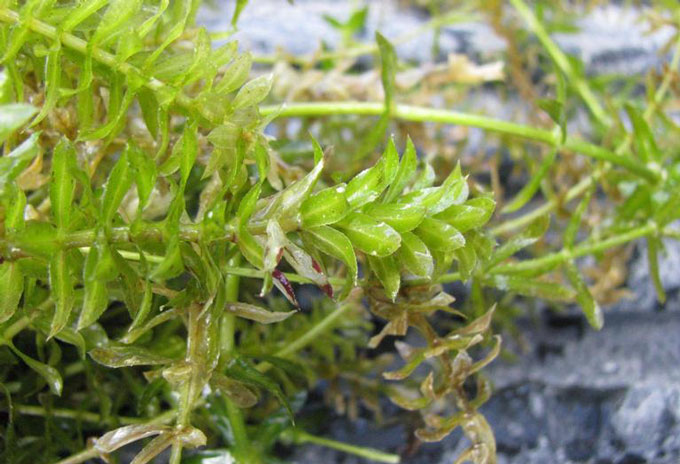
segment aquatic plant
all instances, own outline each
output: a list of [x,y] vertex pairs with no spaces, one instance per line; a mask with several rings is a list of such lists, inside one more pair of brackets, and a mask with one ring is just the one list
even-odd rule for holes
[[[366,10],[359,10],[346,22],[328,18],[343,34],[343,48],[313,59],[304,72],[335,69],[351,83],[351,73],[343,61],[369,52],[379,58],[378,101],[275,101],[284,84],[282,68],[252,70],[253,62],[284,64],[285,57],[254,57],[231,41],[215,47],[215,35],[194,24],[200,1],[87,0],[70,2],[0,1],[0,144],[0,368],[3,462],[79,462],[112,456],[122,447],[139,441],[133,464],[143,464],[170,449],[170,462],[273,462],[275,444],[317,443],[383,462],[398,462],[400,456],[316,436],[307,429],[302,409],[308,392],[323,378],[335,407],[356,417],[359,400],[381,417],[381,397],[421,414],[409,425],[421,441],[437,441],[460,426],[471,444],[459,462],[495,463],[493,431],[478,410],[492,391],[481,370],[501,352],[500,331],[510,323],[514,296],[578,304],[594,329],[602,328],[603,314],[579,267],[579,257],[595,256],[608,266],[607,252],[641,238],[647,239],[650,270],[661,301],[664,297],[657,261],[665,238],[678,238],[680,182],[676,123],[666,114],[665,103],[677,97],[680,35],[676,33],[671,66],[649,79],[644,109],[623,94],[606,102],[580,68],[554,45],[544,24],[522,0],[510,1],[554,64],[553,98],[534,102],[550,120],[529,126],[481,115],[413,105],[403,101],[440,92],[440,80],[420,76],[419,88],[402,95],[399,78],[405,69],[389,40],[378,34],[375,45],[359,45],[352,38],[365,22]],[[522,166],[532,178],[510,201],[467,174],[468,162],[418,155],[423,122],[479,128],[500,135],[509,148],[524,147],[525,140],[548,148]],[[480,73],[473,63],[459,60],[453,77],[466,85],[500,79],[497,66]],[[581,105],[587,109],[596,130],[591,141],[568,132],[566,120]],[[301,117],[310,133],[272,137],[265,128]],[[470,298],[457,307],[441,285],[455,281],[470,283]],[[433,17],[430,28],[476,14],[470,9]],[[386,337],[399,337],[394,346],[404,362],[396,367],[383,346]],[[649,19],[678,27],[678,11]],[[337,137],[344,127],[357,134],[350,144]],[[247,2],[237,1],[233,25]],[[469,173],[489,169],[471,164]],[[560,190],[558,182],[579,180]]]

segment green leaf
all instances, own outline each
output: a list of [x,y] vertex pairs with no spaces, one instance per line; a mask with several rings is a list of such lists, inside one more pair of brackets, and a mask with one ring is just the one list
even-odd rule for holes
[[488,270],[513,255],[520,250],[537,242],[546,232],[550,224],[550,216],[546,214],[538,218],[528,225],[526,229],[511,238],[505,243],[498,247],[487,265]]
[[4,143],[11,133],[26,123],[37,112],[37,108],[31,105],[22,103],[14,103],[8,104],[0,105],[0,144]]
[[458,271],[464,279],[469,278],[472,274],[477,262],[477,254],[474,246],[465,246],[454,251],[456,259],[458,262]]
[[495,206],[494,200],[489,197],[484,196],[471,199],[461,205],[453,205],[434,217],[448,223],[463,233],[480,227],[487,223],[493,213]]
[[62,231],[69,227],[73,202],[75,186],[75,179],[73,178],[69,169],[72,163],[75,164],[75,150],[71,144],[62,138],[55,147],[52,159],[52,166],[50,190],[50,196],[52,212],[55,222],[59,230]]
[[137,346],[109,346],[95,348],[89,352],[90,357],[97,362],[107,367],[116,368],[143,365],[161,365],[171,363],[173,360],[154,353],[148,349]]
[[280,201],[277,208],[271,210],[265,217],[270,217],[277,214],[286,215],[295,214],[299,209],[302,202],[308,198],[317,182],[324,167],[325,163],[322,158],[309,173],[302,179],[292,184],[280,193]]
[[415,234],[426,244],[429,249],[444,252],[451,252],[465,245],[465,238],[456,228],[442,221],[435,219],[425,218],[419,227],[415,230]]
[[163,259],[153,271],[150,277],[153,281],[161,282],[178,276],[184,271],[184,267],[178,237],[175,237],[170,239]]
[[137,93],[137,100],[142,112],[142,117],[149,132],[154,140],[157,138],[160,124],[159,117],[160,119],[160,109],[159,104],[153,91],[143,86]]
[[408,194],[401,197],[397,200],[400,203],[409,203],[416,204],[426,209],[428,215],[438,214],[453,205],[458,205],[462,203],[467,199],[469,191],[466,179],[464,179],[461,173],[460,164],[449,175],[443,184],[438,187],[430,187],[412,191]]
[[113,168],[104,187],[101,216],[104,223],[109,227],[124,197],[132,185],[133,179],[133,174],[130,168],[129,158],[129,154],[132,149],[129,144],[122,153]]
[[602,328],[604,321],[602,310],[592,296],[577,267],[570,261],[565,261],[564,266],[565,274],[576,292],[576,298],[591,326],[597,330]]
[[236,141],[240,134],[241,129],[233,123],[225,122],[224,124],[216,127],[207,136],[208,141],[216,147],[229,149],[235,146]]
[[333,257],[341,261],[347,266],[348,274],[348,279],[353,287],[357,285],[358,271],[358,267],[355,253],[351,242],[346,235],[331,227],[327,226],[323,226],[315,228],[311,228],[302,232],[303,238],[309,243],[323,253]]
[[415,148],[412,141],[409,136],[407,140],[406,147],[394,179],[391,182],[383,199],[383,203],[390,203],[400,195],[415,173],[417,165],[417,156]]
[[434,271],[434,265],[433,258],[425,243],[414,234],[410,232],[406,232],[401,234],[402,239],[401,246],[398,252],[400,261],[406,270],[412,274],[419,277],[431,277]]
[[0,323],[4,322],[12,317],[18,307],[24,288],[24,278],[18,265],[16,262],[3,262],[0,266]]
[[656,293],[658,301],[663,304],[666,300],[666,296],[659,270],[658,256],[659,251],[662,247],[662,244],[658,237],[648,236],[647,239],[647,249],[649,270]]
[[17,147],[12,150],[8,156],[0,157],[0,194],[3,193],[7,184],[16,179],[39,153],[39,133],[34,133]]
[[108,39],[127,24],[129,24],[131,19],[136,15],[142,5],[142,0],[112,0],[108,3],[108,7],[102,16],[92,39],[95,44]]
[[27,200],[24,192],[20,188],[14,187],[12,193],[7,196],[7,205],[5,211],[5,231],[7,235],[15,234],[24,228],[25,222],[24,216]]
[[198,152],[197,124],[192,122],[184,131],[181,140],[180,166],[181,180],[182,191],[185,186],[196,159]]
[[67,253],[65,250],[59,250],[54,255],[50,261],[49,268],[49,281],[55,305],[55,310],[54,315],[50,329],[50,338],[57,334],[68,322],[74,305],[74,283],[69,269]]
[[237,302],[231,302],[226,305],[225,311],[234,314],[239,317],[261,323],[265,324],[269,324],[283,321],[297,312],[298,311],[278,312],[270,311],[264,308],[249,304]]
[[572,213],[564,233],[564,247],[569,249],[572,248],[575,242],[577,234],[580,228],[583,215],[590,202],[593,193],[596,187],[596,183],[592,181],[590,186],[586,191],[575,211]]
[[285,408],[292,422],[294,420],[293,412],[286,397],[277,383],[264,374],[260,372],[244,360],[239,358],[235,358],[228,363],[226,371],[227,376],[247,385],[263,389],[273,394]]
[[364,205],[377,199],[384,189],[385,185],[383,181],[384,177],[384,168],[382,162],[378,162],[373,166],[363,171],[353,178],[348,184],[346,188],[346,196],[352,210],[354,210]]
[[391,301],[395,301],[400,287],[400,272],[395,259],[394,256],[388,256],[381,258],[372,256],[368,256],[368,262],[371,269],[381,283],[384,289],[386,294]]
[[336,223],[345,217],[350,210],[348,201],[345,194],[345,185],[343,184],[338,186],[327,188],[309,196],[302,204],[300,208],[301,221],[304,228],[316,227]]
[[375,203],[367,206],[364,210],[365,213],[375,219],[386,223],[400,233],[408,232],[418,227],[425,217],[426,209],[416,204],[383,204]]
[[247,5],[249,0],[236,0],[236,2],[231,20],[231,25],[232,27],[236,27],[239,18],[242,12],[245,8]]
[[99,451],[103,453],[111,453],[124,446],[136,441],[166,432],[170,430],[168,426],[156,424],[135,424],[120,427],[110,431],[103,435],[95,441],[94,447]]
[[642,115],[639,110],[630,104],[625,104],[625,108],[632,122],[634,131],[634,140],[637,153],[643,162],[658,161],[662,158],[662,154],[657,145],[653,134],[649,126]]
[[491,286],[503,291],[508,291],[534,298],[540,298],[552,301],[568,302],[573,300],[574,296],[574,292],[570,289],[558,283],[517,276],[496,275],[485,278],[484,283],[487,286]]
[[383,35],[376,31],[376,39],[379,48],[381,61],[381,80],[385,95],[385,104],[386,112],[392,112],[394,105],[395,80],[397,64],[397,57],[393,46]]
[[244,257],[254,266],[259,269],[263,269],[263,249],[248,230],[248,221],[255,209],[261,190],[261,185],[259,183],[252,187],[240,202],[237,212],[237,216],[239,223],[237,231],[237,243]]
[[108,292],[106,282],[98,277],[96,273],[99,261],[99,253],[97,249],[93,247],[90,250],[86,258],[83,273],[84,291],[83,302],[83,306],[76,329],[81,330],[86,327],[97,321],[108,305]]
[[271,74],[260,76],[248,82],[239,90],[232,103],[232,107],[236,110],[250,106],[256,105],[266,98],[270,91],[272,86],[273,78]]
[[128,333],[132,332],[143,324],[146,320],[152,309],[153,297],[152,287],[150,281],[145,281],[144,291],[141,303],[139,308],[134,317],[133,321],[128,330]]
[[143,209],[147,204],[156,182],[157,176],[157,171],[155,161],[138,147],[131,142],[128,145],[129,149],[128,151],[129,161],[134,169],[135,173],[134,177],[137,189],[139,201],[139,210]]
[[218,373],[213,373],[210,380],[210,386],[226,396],[240,408],[248,408],[257,404],[258,398],[256,392],[246,385],[242,383]]
[[46,58],[45,71],[46,69],[45,82],[45,98],[40,113],[36,116],[31,125],[34,126],[44,119],[55,106],[59,95],[61,76],[61,43],[56,40],[52,45]]
[[394,142],[394,138],[390,137],[386,148],[380,160],[384,167],[383,182],[385,186],[390,185],[396,177],[399,169],[399,156]]
[[343,229],[343,230],[354,246],[365,253],[372,256],[382,257],[387,256],[395,252],[399,247],[401,242],[401,238],[398,232],[384,222],[380,222],[367,215],[360,213],[352,213],[337,225]]
[[12,352],[15,354],[31,369],[40,375],[47,383],[52,393],[56,395],[60,396],[63,388],[63,380],[58,370],[51,366],[38,361],[26,355],[20,351],[11,343],[7,343]]
[[77,5],[77,7],[69,10],[68,14],[60,24],[61,31],[70,32],[82,22],[94,14],[105,5],[108,3],[108,0],[84,0]]
[[536,172],[532,174],[529,181],[517,194],[502,210],[503,215],[514,212],[520,209],[530,201],[538,190],[542,181],[556,160],[558,150],[553,148],[545,158],[544,158]]
[[219,82],[215,87],[215,91],[219,93],[226,94],[232,92],[242,86],[249,74],[252,64],[252,55],[248,52],[238,55],[227,69]]

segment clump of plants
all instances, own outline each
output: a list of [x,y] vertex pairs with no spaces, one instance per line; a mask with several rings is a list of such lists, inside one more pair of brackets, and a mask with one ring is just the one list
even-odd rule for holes
[[[619,95],[608,92],[610,83],[595,83],[550,40],[548,18],[538,16],[521,0],[511,0],[511,7],[470,2],[464,12],[446,13],[445,2],[432,2],[433,28],[474,15],[488,15],[500,31],[507,27],[503,14],[522,19],[539,43],[544,65],[554,70],[540,88],[553,97],[533,101],[543,116],[530,126],[476,114],[407,104],[450,90],[443,68],[403,84],[409,64],[400,62],[390,41],[378,34],[375,45],[358,45],[353,38],[365,20],[366,10],[359,10],[346,22],[328,19],[344,36],[341,49],[308,59],[254,56],[230,40],[216,47],[213,34],[194,24],[200,1],[86,0],[0,0],[0,320],[1,460],[7,463],[117,461],[122,447],[133,444],[135,464],[146,464],[165,451],[170,462],[278,462],[274,446],[308,443],[329,446],[380,462],[399,462],[400,456],[315,435],[315,421],[304,413],[307,396],[323,379],[328,402],[353,417],[366,407],[381,421],[385,398],[404,409],[417,441],[438,441],[460,427],[470,443],[458,462],[495,463],[494,433],[478,409],[492,392],[482,370],[501,352],[501,331],[510,331],[517,308],[527,298],[578,304],[594,329],[601,328],[605,317],[594,296],[615,290],[583,274],[580,258],[591,256],[606,270],[621,247],[643,237],[647,241],[650,272],[662,302],[664,297],[657,261],[665,239],[680,237],[673,223],[680,218],[679,128],[665,108],[679,97],[680,34],[674,35],[670,66],[649,75],[644,93],[622,84]],[[436,155],[442,141],[426,123],[482,128],[511,150],[518,170],[532,175],[520,191],[505,199],[492,163]],[[279,71],[319,76],[334,72],[351,84],[354,59],[365,53],[375,55],[377,101],[320,100],[306,87],[286,95]],[[497,66],[481,69],[459,58],[450,79],[465,87],[502,79]],[[568,131],[569,116],[585,107],[595,128],[588,140]],[[658,9],[649,24],[678,27],[678,11]],[[467,283],[471,295],[460,304],[442,288],[449,282]],[[302,118],[302,131],[285,127],[289,118]],[[237,1],[233,25],[247,2]],[[514,61],[518,77],[527,70]]]

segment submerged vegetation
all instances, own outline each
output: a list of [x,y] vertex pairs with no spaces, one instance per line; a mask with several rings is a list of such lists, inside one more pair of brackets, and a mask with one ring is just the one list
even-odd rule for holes
[[[355,41],[368,12],[360,8],[347,20],[327,18],[342,38],[339,48],[308,56],[258,56],[239,50],[229,31],[218,35],[195,25],[199,0],[0,0],[0,371],[1,462],[75,464],[98,458],[115,462],[121,448],[136,442],[134,464],[144,464],[167,450],[170,462],[278,462],[274,446],[307,443],[329,446],[380,462],[399,462],[400,456],[315,435],[315,419],[303,413],[308,393],[323,380],[327,402],[353,418],[365,407],[382,421],[384,398],[411,412],[402,416],[419,441],[438,441],[460,427],[470,443],[458,462],[495,463],[496,448],[492,429],[478,410],[492,392],[482,369],[501,353],[501,334],[517,337],[512,320],[534,299],[551,304],[577,303],[591,326],[599,330],[606,319],[600,306],[622,296],[627,245],[644,238],[659,302],[665,298],[657,261],[665,239],[680,239],[680,127],[677,120],[680,91],[680,11],[674,1],[661,2],[644,17],[651,28],[676,28],[665,50],[671,61],[647,76],[588,76],[579,62],[559,49],[549,34],[568,25],[580,5],[540,2],[535,9],[524,2],[420,1],[433,14],[426,30],[469,19],[487,21],[508,43],[507,63],[478,64],[454,54],[443,65],[425,69],[400,61],[391,42],[378,33],[374,45]],[[518,92],[531,112],[522,123],[432,106],[460,107],[468,91],[481,85]],[[524,179],[522,188],[509,194],[499,176],[500,155],[512,160],[512,176]],[[464,282],[470,290],[464,302],[455,302],[443,285]],[[485,130],[484,150],[470,144],[467,127]],[[589,132],[574,130],[569,122],[577,114],[589,120]],[[355,63],[363,55],[375,56],[375,68],[363,72]],[[246,2],[238,0],[233,27]]]

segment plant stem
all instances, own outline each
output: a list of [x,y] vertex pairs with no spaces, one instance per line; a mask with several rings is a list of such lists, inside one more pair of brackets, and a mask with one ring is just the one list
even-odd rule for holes
[[[662,176],[657,169],[647,166],[632,157],[616,153],[570,135],[562,145],[559,134],[554,131],[515,123],[485,116],[440,109],[407,105],[396,105],[391,116],[401,120],[420,122],[434,122],[474,127],[494,132],[511,135],[547,144],[554,147],[559,146],[585,155],[597,160],[606,161],[624,168],[652,182],[658,181]],[[259,109],[264,116],[276,113],[276,117],[295,117],[341,115],[371,115],[378,116],[384,113],[384,104],[380,102],[356,102],[327,102],[289,103],[284,106],[263,106]]]
[[296,444],[310,443],[338,450],[378,462],[395,464],[400,462],[399,455],[383,452],[372,448],[357,446],[342,442],[326,438],[315,436],[301,430],[295,429],[293,432],[293,439]]
[[[323,333],[332,328],[337,320],[347,313],[354,305],[348,302],[331,312],[308,331],[298,338],[274,354],[275,356],[284,358],[300,350],[319,337]],[[267,362],[261,362],[255,367],[262,372],[265,372],[273,366]]]
[[581,257],[606,250],[649,235],[653,233],[658,229],[656,223],[649,223],[645,225],[637,227],[612,237],[600,241],[583,243],[575,247],[571,250],[566,249],[537,258],[504,265],[496,266],[488,271],[493,274],[510,274],[525,271],[531,271],[549,268],[571,259]]
[[[78,420],[95,424],[100,424],[104,423],[102,418],[99,414],[86,411],[82,411],[60,408],[53,408],[48,411],[41,406],[25,405],[18,404],[14,406],[15,411],[21,414],[44,417],[48,415],[66,419]],[[123,425],[146,424],[163,424],[171,421],[175,415],[175,410],[169,410],[150,420],[141,418],[121,416],[116,416],[115,421]],[[109,421],[106,425],[113,425],[114,421]]]
[[510,2],[542,44],[548,54],[556,65],[567,78],[579,94],[590,111],[599,122],[605,126],[611,126],[612,120],[600,104],[585,80],[577,74],[571,63],[566,55],[557,45],[552,39],[542,24],[523,0],[510,0]]
[[[245,425],[245,421],[241,409],[237,406],[228,397],[222,397],[227,410],[228,419],[231,425],[236,449],[247,456],[251,455],[250,448],[250,444]],[[233,356],[236,317],[233,313],[226,312],[222,315],[221,326],[221,357],[227,359]],[[239,295],[240,276],[235,274],[230,274],[226,276],[226,302],[237,302]],[[238,254],[227,263],[231,266],[236,267],[240,264],[241,256]]]
[[99,456],[99,452],[94,448],[90,448],[82,451],[69,457],[59,461],[55,464],[79,464]]
[[598,179],[602,174],[602,170],[598,169],[591,175],[584,178],[575,185],[570,188],[564,196],[561,202],[559,197],[552,198],[544,204],[527,213],[516,218],[505,221],[490,230],[493,235],[498,235],[518,229],[530,223],[534,220],[543,215],[549,213],[553,210],[560,204],[565,204],[578,197],[588,189],[594,179]]

